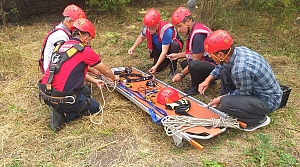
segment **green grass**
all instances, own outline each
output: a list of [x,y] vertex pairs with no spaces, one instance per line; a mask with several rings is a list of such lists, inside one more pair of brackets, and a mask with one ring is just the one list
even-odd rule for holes
[[[49,167],[72,166],[154,166],[169,167],[184,166],[188,167],[201,166],[244,166],[248,167],[257,166],[269,167],[274,166],[299,166],[300,152],[299,146],[300,116],[299,108],[300,88],[299,38],[300,25],[296,21],[296,13],[279,17],[265,12],[250,10],[242,7],[234,1],[228,1],[221,15],[217,18],[212,27],[228,30],[232,35],[237,46],[244,45],[262,54],[269,62],[280,84],[290,86],[292,90],[286,107],[277,110],[270,115],[272,121],[270,125],[253,132],[248,133],[232,129],[228,129],[223,133],[209,140],[197,140],[205,149],[201,152],[184,140],[184,146],[178,149],[174,144],[172,138],[166,135],[162,127],[156,125],[146,113],[117,92],[110,93],[104,89],[104,97],[106,101],[103,123],[99,125],[92,124],[87,116],[67,124],[62,131],[55,133],[49,129],[49,108],[39,103],[36,84],[42,75],[38,72],[37,63],[41,43],[47,31],[52,27],[53,23],[49,21],[36,22],[32,20],[33,25],[29,25],[1,27],[0,32],[0,84],[1,88],[0,93],[0,140],[0,166],[12,167],[31,166],[45,166]],[[97,35],[92,44],[94,49],[100,54],[103,61],[110,67],[114,67],[131,65],[147,72],[151,67],[152,61],[149,57],[146,41],[136,49],[133,56],[128,56],[127,51],[141,32],[143,13],[145,9],[130,8],[128,15],[124,16],[122,22],[118,17],[102,15],[90,15],[95,24]],[[167,20],[178,6],[187,3],[180,1],[173,1],[173,5],[168,1],[162,6],[153,6],[163,11],[162,16]],[[183,83],[172,83],[167,76],[168,71],[164,71],[155,77],[181,90],[190,86],[189,77],[185,78]],[[209,99],[216,97],[221,86],[217,85],[215,87],[207,90],[206,95]],[[100,91],[93,86],[93,97],[103,105]],[[200,96],[194,97],[206,103],[209,102]],[[94,119],[98,120],[99,116]]]

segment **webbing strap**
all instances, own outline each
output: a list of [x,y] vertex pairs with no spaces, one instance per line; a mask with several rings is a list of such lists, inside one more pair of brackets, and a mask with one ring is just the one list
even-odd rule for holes
[[[123,88],[124,89],[126,93],[130,94],[132,97],[132,95],[137,97],[142,100],[148,103],[151,107],[147,107],[150,115],[152,119],[152,121],[158,124],[161,124],[161,119],[166,116],[167,116],[167,113],[162,109],[156,106],[151,102],[145,99],[141,93],[137,91],[134,91],[126,87],[124,84],[120,83],[119,82],[119,87]],[[162,118],[158,120],[157,118],[156,120],[156,115],[153,109],[154,109],[160,113],[163,117]]]

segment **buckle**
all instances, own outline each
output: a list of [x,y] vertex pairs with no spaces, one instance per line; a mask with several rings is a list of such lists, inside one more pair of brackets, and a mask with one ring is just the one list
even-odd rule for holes
[[68,99],[66,98],[70,98],[74,101],[70,102],[68,101],[64,103],[69,104],[74,104],[76,100],[74,96],[66,96],[63,98]]

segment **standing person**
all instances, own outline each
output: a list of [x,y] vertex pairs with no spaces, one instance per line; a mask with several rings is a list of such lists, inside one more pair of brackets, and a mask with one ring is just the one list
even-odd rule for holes
[[39,65],[42,72],[43,73],[46,71],[49,66],[51,59],[52,54],[55,47],[54,44],[58,41],[67,41],[71,37],[71,33],[70,29],[76,19],[81,18],[86,18],[86,15],[83,10],[79,7],[73,4],[69,4],[64,10],[62,14],[65,17],[63,21],[57,25],[51,30],[48,33],[44,40],[41,50],[41,57],[39,61]]
[[267,115],[279,107],[283,93],[268,62],[258,53],[244,46],[238,47],[234,47],[232,38],[228,32],[223,30],[218,30],[212,33],[205,39],[204,46],[206,52],[210,53],[211,57],[216,61],[218,65],[205,80],[199,86],[199,91],[202,95],[208,87],[210,82],[219,78],[221,79],[221,96],[212,99],[209,105],[213,107],[218,107],[220,104],[220,110],[241,121],[247,124],[247,128],[242,129],[246,131],[252,131],[267,125],[270,123],[270,119]]
[[182,71],[178,73],[173,77],[172,81],[177,82],[181,81],[184,76],[190,72],[192,85],[184,92],[190,95],[195,95],[199,94],[198,90],[198,86],[210,73],[215,67],[215,63],[212,59],[208,57],[204,50],[204,41],[211,32],[209,28],[202,24],[194,21],[193,16],[192,18],[191,13],[186,7],[179,7],[173,12],[171,20],[172,20],[172,24],[176,26],[178,31],[179,32],[187,36],[186,45],[186,52],[175,53],[168,56],[172,60],[178,60],[176,59],[186,58],[181,64]]
[[187,6],[189,10],[189,11],[193,12],[195,10],[196,6],[196,0],[188,0],[187,5]]
[[99,55],[90,47],[92,40],[95,36],[95,30],[93,24],[88,20],[84,18],[81,18],[76,20],[71,28],[73,32],[72,36],[69,41],[58,43],[56,46],[53,53],[49,68],[47,69],[39,83],[39,96],[44,100],[46,104],[53,108],[50,114],[50,126],[52,130],[56,131],[60,129],[61,125],[65,122],[69,122],[80,117],[80,116],[87,115],[99,112],[99,103],[90,96],[91,92],[89,88],[83,84],[85,80],[89,81],[95,84],[100,88],[103,86],[103,81],[95,79],[87,74],[88,66],[90,66],[98,70],[102,74],[113,81],[117,81],[118,77],[113,74],[110,68],[105,65],[101,60]]
[[177,60],[171,61],[167,58],[167,55],[173,53],[177,53],[181,51],[183,43],[172,24],[169,23],[162,20],[159,12],[154,9],[149,9],[144,16],[144,26],[141,34],[137,38],[135,42],[132,47],[128,50],[128,54],[132,55],[137,47],[146,39],[148,43],[148,48],[150,52],[150,57],[154,59],[153,65],[149,71],[150,73],[154,74],[155,72],[159,72],[166,68],[170,64],[170,69],[169,76],[173,76],[177,68]]

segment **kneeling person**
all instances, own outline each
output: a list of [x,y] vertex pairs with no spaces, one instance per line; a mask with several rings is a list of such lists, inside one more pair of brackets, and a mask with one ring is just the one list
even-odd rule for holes
[[244,46],[238,47],[234,47],[232,38],[228,32],[223,30],[217,30],[209,35],[204,42],[204,47],[206,52],[210,53],[211,56],[218,65],[210,74],[199,86],[199,91],[201,95],[208,87],[210,82],[216,79],[221,79],[221,96],[214,98],[209,105],[213,107],[218,107],[220,104],[220,110],[230,115],[247,124],[247,128],[243,129],[245,131],[252,131],[267,125],[270,123],[270,118],[266,115],[269,114],[279,107],[283,93],[268,62],[258,53]]
[[99,112],[99,103],[90,97],[91,91],[87,86],[84,86],[85,79],[96,84],[100,89],[103,85],[103,81],[95,79],[87,74],[88,66],[93,67],[106,77],[116,82],[118,79],[112,72],[110,68],[105,65],[101,60],[99,55],[90,47],[92,39],[95,37],[95,30],[93,25],[89,20],[82,18],[75,21],[72,27],[72,37],[68,41],[59,43],[57,44],[52,57],[51,63],[39,83],[39,94],[42,99],[44,99],[45,103],[53,108],[50,114],[50,126],[52,130],[57,131],[64,122],[69,122],[80,117],[80,116],[87,115]]

